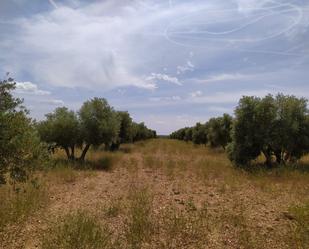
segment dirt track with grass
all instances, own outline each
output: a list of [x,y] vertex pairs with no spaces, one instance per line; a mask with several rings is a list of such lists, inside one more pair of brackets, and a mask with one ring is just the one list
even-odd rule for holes
[[235,248],[306,248],[308,236],[307,230],[299,230],[297,218],[291,211],[292,207],[304,205],[309,202],[309,175],[299,170],[288,170],[278,169],[270,172],[250,173],[233,168],[223,151],[203,147],[170,140],[153,140],[126,147],[125,151],[114,154],[103,152],[90,152],[89,159],[100,163],[101,158],[109,158],[107,170],[87,170],[61,169],[40,173],[40,181],[44,182],[46,200],[39,209],[21,222],[8,225],[0,234],[0,248],[42,248],[42,243],[48,236],[52,236],[52,227],[61,223],[66,215],[82,210],[92,216],[103,226],[108,226],[110,237],[109,246],[105,248]]

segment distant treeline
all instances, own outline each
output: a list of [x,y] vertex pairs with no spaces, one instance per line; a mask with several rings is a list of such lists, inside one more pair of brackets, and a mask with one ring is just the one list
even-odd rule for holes
[[264,155],[266,165],[271,167],[275,164],[284,164],[297,161],[305,154],[309,152],[309,118],[307,104],[307,99],[279,94],[276,96],[268,95],[263,98],[245,96],[240,99],[239,103],[234,112],[234,118],[226,113],[221,117],[213,118],[204,124],[198,123],[193,127],[187,127],[174,132],[169,136],[172,138],[187,141],[191,141],[196,144],[204,144],[213,147],[222,147],[226,150],[231,161],[240,166],[249,165],[251,161],[257,158],[261,155]]
[[40,122],[36,122],[29,117],[29,112],[22,105],[23,101],[13,96],[12,92],[15,88],[15,83],[13,79],[9,78],[0,82],[0,184],[5,183],[8,178],[14,181],[22,181],[26,180],[30,172],[39,165],[42,166],[48,161],[49,155],[48,150],[52,151],[56,148],[60,148],[66,151],[67,157],[72,160],[76,159],[75,149],[79,147],[82,151],[78,158],[81,162],[84,160],[87,152],[91,146],[96,148],[103,145],[106,150],[117,150],[122,143],[130,143],[142,140],[156,137],[156,132],[146,127],[144,123],[134,123],[128,112],[115,111],[104,98],[95,98],[85,102],[77,113],[64,107],[58,108],[53,112],[46,115],[46,119]]

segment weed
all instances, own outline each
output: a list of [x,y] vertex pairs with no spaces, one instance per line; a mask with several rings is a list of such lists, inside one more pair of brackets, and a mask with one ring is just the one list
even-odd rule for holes
[[121,211],[122,208],[120,200],[112,200],[109,204],[108,206],[105,206],[104,211],[105,216],[110,218],[117,217]]
[[130,204],[128,218],[126,225],[126,229],[125,234],[127,242],[130,248],[134,249],[141,248],[142,243],[150,240],[153,230],[153,224],[151,218],[151,213],[152,203],[151,198],[147,190],[148,189],[142,189],[138,190],[135,190],[131,193],[130,198],[131,199]]
[[292,246],[295,248],[304,249],[309,247],[309,203],[306,204],[301,206],[294,206],[289,209],[289,211],[294,219],[294,225],[292,229],[293,235],[293,240],[294,242]]
[[57,248],[62,249],[99,249],[110,248],[111,244],[111,235],[109,230],[106,226],[102,226],[96,219],[88,214],[84,211],[77,211],[76,213],[65,216],[63,221],[59,220],[56,225],[52,226],[46,234],[43,239],[42,244],[42,249],[53,249]]
[[22,184],[16,186],[14,191],[11,186],[4,186],[0,187],[0,230],[2,230],[5,226],[9,224],[23,221],[27,218],[42,206],[44,205],[47,200],[44,186],[41,186],[37,181],[33,181]]
[[77,180],[78,176],[78,172],[74,169],[73,169],[71,165],[67,164],[60,164],[48,172],[48,176],[53,182],[64,183],[69,183],[67,184],[73,183]]
[[166,240],[160,242],[163,248],[200,248],[203,244],[204,246],[208,243],[209,223],[209,218],[207,209],[205,204],[201,209],[197,210],[188,214],[184,213],[173,208],[169,208],[163,213],[162,220],[163,225],[160,230],[162,237],[166,237]]

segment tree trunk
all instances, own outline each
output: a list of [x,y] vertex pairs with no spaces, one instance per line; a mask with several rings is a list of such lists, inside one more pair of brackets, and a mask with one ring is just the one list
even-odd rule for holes
[[68,159],[70,159],[70,152],[68,147],[64,147],[64,149],[66,153]]
[[70,158],[71,160],[75,160],[75,146],[71,146],[71,153]]
[[282,156],[280,155],[282,155],[281,151],[276,151],[275,154],[276,158],[276,162],[279,164],[283,163],[282,162]]
[[268,168],[272,168],[272,161],[271,152],[268,148],[265,152],[264,150],[263,153],[266,159],[266,162],[265,163]]
[[85,148],[83,150],[81,155],[79,159],[80,161],[84,161],[85,159],[86,154],[88,151],[90,147],[90,144],[86,144]]

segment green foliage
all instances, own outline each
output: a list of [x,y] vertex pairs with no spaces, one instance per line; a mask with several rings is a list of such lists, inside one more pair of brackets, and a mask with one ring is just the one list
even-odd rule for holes
[[75,159],[74,151],[76,145],[81,144],[80,126],[78,118],[74,112],[69,110],[65,107],[60,107],[62,108],[57,108],[54,112],[46,115],[46,120],[38,123],[37,128],[39,133],[42,140],[51,145],[55,143],[55,147],[59,147],[65,150],[68,158],[71,159]]
[[133,122],[128,112],[126,112],[118,111],[117,114],[118,120],[119,118],[120,126],[119,133],[117,139],[115,139],[112,143],[108,144],[105,144],[106,151],[107,150],[114,151],[120,148],[120,144],[127,143],[131,143],[133,140]]
[[46,158],[45,148],[41,143],[38,137],[38,135],[30,118],[27,117],[28,112],[21,106],[22,100],[13,97],[11,91],[15,89],[15,84],[12,79],[7,79],[9,80],[0,81],[0,183],[6,183],[6,173],[8,173],[13,181],[22,181],[26,180],[29,172]]
[[147,128],[144,123],[139,123],[139,124],[134,122],[133,125],[133,142],[135,142],[152,138],[156,138],[156,132]]
[[132,118],[131,118],[129,113],[127,112],[123,112],[119,111],[117,113],[121,121],[120,126],[119,139],[121,144],[125,143],[129,143],[132,142],[133,138],[133,123]]
[[279,94],[274,98],[271,94],[263,98],[251,97],[243,97],[240,101],[235,113],[235,120],[232,137],[232,142],[229,146],[228,150],[230,159],[238,165],[247,165],[251,160],[255,159],[263,152],[268,166],[272,166],[272,158],[275,157],[278,164],[285,163],[296,160],[309,151],[309,140],[308,131],[309,133],[307,102],[305,99],[292,96],[286,96]]
[[175,139],[187,141],[191,141],[195,144],[209,144],[213,147],[217,147],[222,146],[224,149],[231,140],[231,132],[233,120],[231,116],[225,113],[222,117],[214,118],[210,119],[206,124],[197,123],[194,127],[186,127],[174,132],[170,136],[170,138]]
[[138,124],[133,122],[128,112],[116,112],[108,103],[104,98],[95,98],[88,101],[84,102],[78,113],[69,110],[65,107],[58,108],[52,113],[46,115],[46,120],[42,121],[37,124],[37,129],[42,140],[49,144],[49,146],[52,150],[57,147],[64,149],[66,152],[68,159],[75,160],[75,151],[76,147],[82,147],[82,152],[79,158],[81,162],[84,161],[87,153],[91,146],[97,148],[104,144],[106,150],[110,150],[113,151],[119,149],[120,144],[133,142],[156,137],[156,132],[147,128],[143,123]]
[[101,226],[95,218],[84,212],[79,211],[75,213],[67,215],[64,219],[64,221],[59,221],[57,225],[53,226],[45,236],[43,240],[42,247],[44,249],[52,249],[56,248],[63,249],[98,249],[111,248],[111,242],[110,233],[107,227]]
[[233,120],[231,116],[227,114],[225,114],[221,117],[215,118],[210,119],[207,123],[206,126],[207,132],[207,138],[209,142],[209,144],[213,147],[217,147],[222,146],[225,150],[225,148],[230,141],[231,143],[231,134],[232,124]]
[[200,124],[202,123],[197,123],[195,127],[193,129],[192,136],[192,140],[194,144],[207,144],[208,140],[207,135],[207,129],[206,125]]
[[120,127],[120,123],[115,112],[112,107],[108,104],[106,100],[102,98],[95,98],[85,102],[80,109],[79,113],[81,124],[83,138],[85,143],[91,145],[98,146],[102,144],[107,144],[112,142],[116,140],[119,133]]

